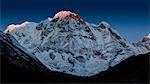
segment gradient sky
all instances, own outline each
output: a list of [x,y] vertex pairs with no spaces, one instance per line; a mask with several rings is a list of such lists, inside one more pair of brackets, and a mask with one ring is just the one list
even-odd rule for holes
[[150,33],[150,23],[149,19],[150,19],[149,15],[150,1],[148,0],[1,0],[1,5],[0,30],[4,30],[7,25],[14,23],[21,23],[25,21],[40,22],[40,21],[45,19],[48,17],[52,17],[56,13],[62,10],[69,10],[76,13],[80,15],[82,19],[86,21],[91,23],[98,24],[102,21],[106,21],[107,22],[124,37],[127,41],[131,42],[135,42],[142,39],[144,35]]

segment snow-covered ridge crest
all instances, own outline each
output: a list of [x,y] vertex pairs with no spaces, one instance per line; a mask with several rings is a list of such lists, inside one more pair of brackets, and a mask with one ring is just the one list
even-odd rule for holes
[[13,24],[9,25],[5,31],[6,32],[10,32],[16,28],[24,27],[32,22],[24,21],[26,22],[24,22],[20,24]]

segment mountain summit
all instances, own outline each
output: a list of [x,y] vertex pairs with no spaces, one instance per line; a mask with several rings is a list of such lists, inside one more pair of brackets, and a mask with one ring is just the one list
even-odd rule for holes
[[61,11],[56,14],[55,15],[53,18],[63,18],[70,17],[78,19],[80,19],[80,16],[77,14],[73,13],[69,11]]
[[142,54],[150,51],[150,49],[146,48],[143,46],[142,48],[138,46],[138,48],[135,46],[125,41],[109,24],[105,22],[102,22],[98,25],[91,24],[82,20],[78,14],[73,13],[69,11],[62,11],[58,13],[52,18],[49,18],[39,23],[34,23],[32,22],[27,25],[20,26],[16,26],[11,28],[9,25],[5,32],[5,33],[9,34],[15,37],[16,40],[29,52],[48,68],[49,70],[61,72],[74,75],[81,76],[91,76],[99,73],[106,70],[110,67],[112,67],[119,63],[123,60],[133,55]]
[[142,41],[143,42],[150,40],[150,34],[146,35],[145,35]]

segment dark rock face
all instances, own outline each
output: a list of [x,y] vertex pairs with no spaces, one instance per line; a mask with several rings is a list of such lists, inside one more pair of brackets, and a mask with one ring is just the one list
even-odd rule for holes
[[59,19],[60,18],[55,18],[51,21],[53,22],[57,22]]
[[54,60],[56,56],[52,53],[49,54],[49,55],[52,60]]
[[42,22],[41,24],[40,24],[35,28],[38,30],[42,30],[43,26],[44,26]]
[[83,56],[79,56],[75,58],[77,59],[75,60],[77,60],[82,63],[85,63],[86,60],[85,59]]
[[103,29],[107,28],[104,24],[100,24],[99,28],[100,27]]

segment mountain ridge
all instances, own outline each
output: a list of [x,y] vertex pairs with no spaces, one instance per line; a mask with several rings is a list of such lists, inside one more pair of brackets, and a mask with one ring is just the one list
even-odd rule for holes
[[[15,38],[25,49],[31,53],[43,64],[48,68],[53,71],[63,72],[69,74],[80,76],[91,76],[99,73],[106,70],[110,67],[112,67],[124,60],[133,55],[143,54],[149,52],[150,48],[147,48],[143,42],[141,46],[137,46],[139,45],[137,44],[134,45],[130,44],[121,37],[118,32],[113,29],[108,23],[104,22],[102,22],[98,25],[93,25],[89,23],[82,20],[77,14],[67,11],[62,11],[57,13],[54,17],[55,18],[49,18],[39,23],[30,23],[26,25],[23,27],[16,27],[11,31],[8,30],[12,28],[10,27],[7,28],[5,32],[7,35],[7,33],[15,37]],[[149,46],[149,43],[145,44]]]

